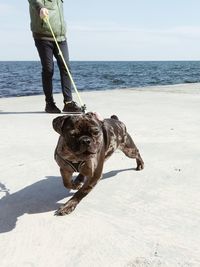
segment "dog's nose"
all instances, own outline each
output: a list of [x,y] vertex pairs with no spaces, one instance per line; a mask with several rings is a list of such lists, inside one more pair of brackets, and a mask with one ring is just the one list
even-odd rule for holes
[[91,142],[90,138],[86,137],[82,137],[80,141],[80,142],[82,145],[86,145],[89,146]]

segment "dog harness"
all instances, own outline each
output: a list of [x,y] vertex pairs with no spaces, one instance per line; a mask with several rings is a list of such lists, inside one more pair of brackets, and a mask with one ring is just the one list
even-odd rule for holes
[[56,150],[55,154],[55,158],[56,160],[56,156],[60,158],[63,162],[71,167],[74,171],[75,172],[80,172],[80,169],[85,162],[86,161],[74,162],[70,161],[66,159],[65,159],[58,154]]

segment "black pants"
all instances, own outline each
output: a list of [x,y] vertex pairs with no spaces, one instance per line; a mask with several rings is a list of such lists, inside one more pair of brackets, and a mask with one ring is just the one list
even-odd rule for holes
[[[68,75],[67,71],[64,65],[61,57],[59,54],[58,49],[55,42],[53,41],[44,40],[38,39],[34,39],[35,41],[35,45],[37,48],[42,66],[42,79],[43,89],[45,96],[45,98],[46,102],[50,103],[54,101],[53,98],[53,82],[52,82],[54,71],[54,65],[53,56],[56,58],[60,73],[62,91],[63,95],[64,101],[71,101],[72,99],[71,86],[71,82]],[[66,41],[61,41],[63,42],[59,42],[59,46],[62,52],[67,65],[69,68],[69,61],[68,46]]]

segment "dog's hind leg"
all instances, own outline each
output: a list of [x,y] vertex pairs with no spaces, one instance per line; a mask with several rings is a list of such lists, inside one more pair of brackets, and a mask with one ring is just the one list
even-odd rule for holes
[[140,155],[139,151],[133,141],[130,135],[127,133],[125,137],[125,141],[119,146],[119,148],[127,157],[131,158],[135,158],[136,160],[137,165],[136,170],[142,170],[144,167],[144,163]]

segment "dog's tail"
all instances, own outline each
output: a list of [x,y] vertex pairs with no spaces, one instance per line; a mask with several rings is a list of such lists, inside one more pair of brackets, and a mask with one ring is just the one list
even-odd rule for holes
[[111,119],[118,120],[120,119],[115,115],[113,115],[112,114]]

